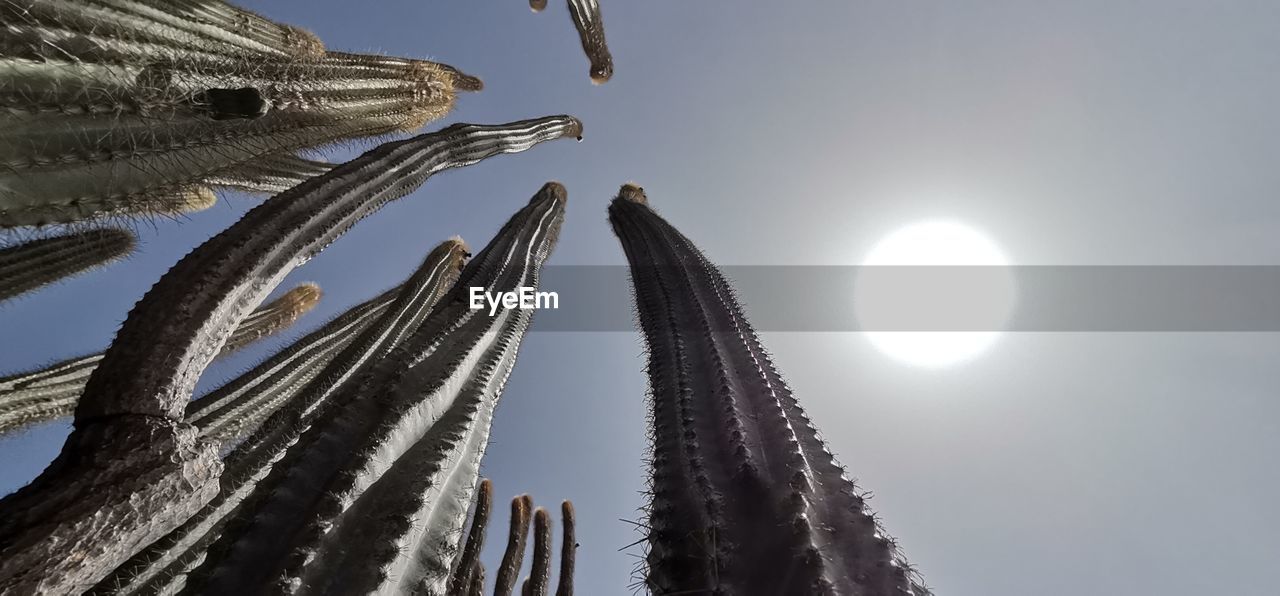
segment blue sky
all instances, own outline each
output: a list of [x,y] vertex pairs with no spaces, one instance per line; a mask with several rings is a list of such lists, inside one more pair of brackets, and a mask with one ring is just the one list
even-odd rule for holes
[[[722,265],[855,264],[879,238],[908,223],[935,218],[960,219],[992,236],[1016,264],[1280,264],[1279,120],[1280,5],[1263,1],[897,2],[604,2],[604,19],[616,66],[613,81],[594,87],[563,3],[532,15],[522,2],[282,1],[244,3],[270,17],[310,29],[334,49],[439,59],[485,79],[485,91],[462,96],[448,121],[501,122],[548,114],[571,113],[586,122],[584,143],[558,142],[441,175],[360,225],[285,282],[317,281],[327,294],[290,338],[404,278],[433,245],[456,233],[479,246],[548,179],[566,184],[571,202],[553,265],[624,263],[604,208],[622,181],[640,182],[659,211]],[[871,503],[939,594],[1269,594],[1280,581],[1280,486],[1272,459],[1280,447],[1279,336],[1261,333],[1007,333],[987,353],[959,367],[929,371],[894,363],[852,333],[767,333],[764,342],[837,455],[875,496]],[[625,521],[642,519],[645,439],[643,347],[637,334],[538,332],[536,318],[497,414],[484,469],[502,499],[527,491],[541,505],[574,499],[579,515],[578,584],[586,594],[627,594],[638,548],[618,550],[639,537]],[[129,308],[173,262],[255,204],[233,197],[185,221],[141,225],[142,250],[128,261],[0,307],[0,369],[16,371],[106,346]],[[67,430],[61,423],[1,440],[0,492],[21,486],[51,460]],[[214,365],[200,383],[205,390],[231,377],[286,341],[283,337]],[[329,153],[336,160],[359,150],[349,146]]]

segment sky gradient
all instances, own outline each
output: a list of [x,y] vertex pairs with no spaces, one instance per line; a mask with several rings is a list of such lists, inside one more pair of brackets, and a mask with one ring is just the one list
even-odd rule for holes
[[[333,49],[437,59],[485,79],[484,92],[463,95],[447,121],[495,123],[568,112],[586,123],[583,143],[559,141],[434,177],[419,190],[363,222],[280,286],[315,280],[326,296],[293,332],[213,365],[199,386],[206,391],[344,309],[402,280],[437,242],[458,233],[478,248],[547,180],[559,180],[569,189],[569,213],[550,265],[620,265],[626,262],[605,220],[607,202],[626,180],[643,185],[654,207],[720,265],[854,265],[883,236],[916,220],[957,219],[987,233],[1017,265],[1280,265],[1279,120],[1280,4],[1260,1],[898,2],[809,1],[804,3],[602,2],[616,74],[606,85],[594,86],[563,2],[535,15],[521,2],[279,0],[242,5],[315,32]],[[892,362],[855,333],[765,333],[763,341],[835,454],[874,496],[870,503],[939,595],[1271,594],[1280,583],[1280,484],[1273,458],[1280,449],[1280,336],[1274,333],[1022,333],[1003,335],[988,352],[961,366],[931,371]],[[507,498],[528,491],[541,506],[572,498],[578,510],[578,584],[582,594],[628,594],[640,547],[622,548],[641,538],[625,520],[643,520],[646,438],[643,343],[635,332],[540,332],[536,316],[498,410],[483,470],[496,484],[498,522],[505,524]],[[130,308],[174,261],[242,215],[256,201],[235,196],[186,220],[140,223],[141,251],[127,261],[0,306],[0,371],[25,369],[105,347]],[[54,457],[68,428],[62,423],[0,439],[0,493],[28,482]],[[328,151],[334,160],[354,156],[367,144]]]

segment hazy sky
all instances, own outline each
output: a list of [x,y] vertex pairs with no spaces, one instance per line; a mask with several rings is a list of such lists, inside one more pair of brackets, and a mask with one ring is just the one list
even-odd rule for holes
[[[285,282],[317,281],[327,294],[291,338],[405,277],[435,243],[457,233],[479,247],[547,180],[563,181],[571,195],[567,221],[551,264],[622,264],[624,257],[605,220],[605,206],[622,181],[642,183],[656,208],[722,265],[855,264],[880,237],[917,220],[952,217],[987,232],[1016,264],[1280,264],[1280,118],[1280,4],[1268,1],[878,2],[602,2],[617,74],[608,84],[594,88],[563,2],[534,16],[520,0],[493,2],[284,0],[245,3],[268,16],[313,30],[332,48],[439,59],[485,79],[484,92],[462,96],[449,121],[500,122],[556,113],[576,114],[586,124],[584,143],[557,142],[441,175],[360,225]],[[853,333],[766,333],[763,340],[838,457],[874,496],[871,503],[937,593],[954,595],[1273,594],[1280,583],[1280,484],[1273,459],[1280,450],[1280,336],[1268,333],[1007,333],[984,355],[959,367],[929,371],[891,361]],[[527,491],[543,506],[572,498],[579,512],[578,584],[583,594],[626,594],[640,548],[620,549],[640,537],[621,519],[640,520],[646,443],[642,342],[637,334],[538,332],[536,318],[499,408],[484,468],[502,499]],[[170,264],[255,204],[239,197],[184,221],[143,225],[143,249],[129,261],[0,307],[0,370],[22,369],[102,348],[132,305]],[[60,448],[67,424],[0,439],[0,492],[32,479]],[[200,387],[212,388],[283,344],[284,337],[211,367]]]

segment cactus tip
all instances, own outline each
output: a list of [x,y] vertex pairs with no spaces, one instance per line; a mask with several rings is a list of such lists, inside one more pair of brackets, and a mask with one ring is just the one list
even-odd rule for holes
[[648,200],[643,188],[636,184],[629,182],[622,185],[619,191],[618,199],[632,202],[643,205],[648,205]]
[[590,77],[593,85],[599,85],[603,84],[611,79],[613,72],[613,67],[611,63],[607,63],[591,68]]
[[[470,254],[470,248],[466,241],[459,235],[454,235],[447,240],[447,242],[452,244],[458,249],[467,254]],[[481,483],[489,482],[487,478]]]
[[303,282],[289,292],[290,297],[300,311],[305,311],[309,310],[317,304],[323,295],[323,291],[317,283],[311,282]]
[[165,211],[170,211],[174,213],[192,213],[205,210],[213,206],[217,201],[217,196],[211,187],[203,186],[199,186],[193,188],[183,196],[181,200]]
[[561,201],[567,201],[567,189],[563,184],[557,181],[549,181],[531,198],[530,203],[540,200],[544,200],[549,197]]

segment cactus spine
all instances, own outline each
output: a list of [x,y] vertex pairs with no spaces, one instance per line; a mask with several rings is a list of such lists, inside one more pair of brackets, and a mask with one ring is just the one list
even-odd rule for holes
[[723,276],[688,239],[651,210],[641,188],[626,184],[609,208],[610,220],[629,260],[640,324],[648,345],[653,414],[653,466],[647,582],[653,593],[757,593],[874,595],[929,593],[878,522],[830,452],[769,359]]
[[[0,378],[0,434],[31,425],[46,422],[72,413],[88,379],[102,358],[103,352],[66,360],[40,370]],[[288,327],[317,304],[321,295],[319,287],[314,284],[307,283],[299,285],[275,300],[257,309],[239,324],[217,356],[221,357]]]
[[210,184],[223,184],[261,191],[277,190],[316,165],[286,162],[284,172],[264,170],[253,162],[346,139],[413,130],[450,111],[456,90],[479,89],[478,81],[449,66],[426,61],[322,52],[313,38],[218,2],[113,0],[73,3],[62,0],[19,0],[0,7],[0,17],[10,26],[0,36],[0,227],[64,223],[105,216],[186,213],[211,204]]
[[189,519],[216,495],[222,466],[214,444],[198,440],[196,429],[180,422],[194,383],[238,323],[293,268],[310,258],[365,216],[406,193],[440,170],[472,164],[492,155],[522,151],[542,141],[581,134],[581,124],[571,117],[551,117],[499,126],[454,125],[439,132],[387,144],[269,200],[248,213],[242,220],[195,250],[169,271],[135,307],[88,383],[76,411],[75,429],[57,459],[32,483],[0,501],[0,589],[62,591],[92,585],[134,553]]
[[114,228],[101,228],[88,230],[40,239],[0,249],[0,302],[76,275],[119,259],[132,252],[136,240],[131,232]]

